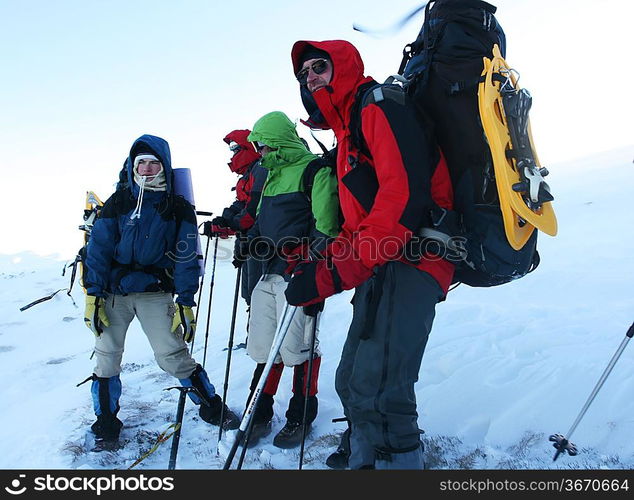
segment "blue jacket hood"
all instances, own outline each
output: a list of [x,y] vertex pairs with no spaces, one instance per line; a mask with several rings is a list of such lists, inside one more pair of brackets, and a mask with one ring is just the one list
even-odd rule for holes
[[167,189],[166,192],[171,194],[173,183],[173,174],[171,162],[171,155],[169,145],[165,140],[159,137],[147,134],[144,134],[133,142],[126,164],[129,184],[135,194],[138,192],[138,187],[134,181],[134,175],[133,171],[134,159],[138,152],[150,150],[161,162],[165,172]]

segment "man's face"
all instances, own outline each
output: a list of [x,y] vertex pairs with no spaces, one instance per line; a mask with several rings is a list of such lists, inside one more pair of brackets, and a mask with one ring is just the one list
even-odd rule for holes
[[322,58],[313,58],[305,61],[297,75],[297,79],[302,83],[306,83],[308,89],[311,93],[329,84],[332,78],[333,70],[332,62],[330,60]]
[[138,164],[137,169],[139,175],[143,176],[150,177],[154,176],[159,173],[161,169],[161,165],[160,161],[156,160],[145,159],[141,159]]

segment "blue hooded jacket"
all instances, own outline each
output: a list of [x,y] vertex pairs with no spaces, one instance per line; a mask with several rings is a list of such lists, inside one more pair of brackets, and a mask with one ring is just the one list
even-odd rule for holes
[[[88,243],[85,264],[84,280],[87,294],[104,297],[108,293],[123,295],[136,292],[158,292],[163,291],[178,294],[176,302],[188,306],[195,306],[194,296],[198,288],[199,268],[197,249],[197,227],[195,211],[191,204],[181,196],[173,194],[173,176],[169,144],[161,138],[150,135],[143,135],[134,142],[126,162],[128,181],[128,187],[116,191],[104,204],[100,216],[95,223]],[[162,162],[166,179],[166,191],[144,190],[139,218],[130,218],[137,205],[140,188],[134,181],[133,165],[135,156],[142,152],[151,152]]]

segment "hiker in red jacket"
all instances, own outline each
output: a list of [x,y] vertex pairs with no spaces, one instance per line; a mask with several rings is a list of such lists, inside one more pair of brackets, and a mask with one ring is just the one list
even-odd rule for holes
[[349,422],[350,454],[347,466],[352,469],[422,469],[424,464],[414,389],[437,303],[444,299],[453,276],[453,264],[427,252],[417,234],[422,227],[433,227],[437,217],[452,206],[453,193],[447,167],[439,151],[413,110],[386,91],[366,92],[377,84],[371,77],[364,76],[363,62],[356,48],[346,40],[318,41],[297,41],[291,53],[294,72],[299,82],[303,102],[310,116],[305,123],[312,128],[333,129],[337,140],[337,172],[341,208],[344,217],[343,230],[325,250],[322,259],[298,263],[286,292],[288,303],[295,305],[313,304],[343,290],[355,288],[353,316],[336,375],[336,389]]
[[[231,171],[241,176],[235,187],[236,200],[228,207],[222,211],[222,216],[213,218],[211,229],[212,233],[221,237],[227,237],[237,233],[236,249],[239,249],[240,239],[245,238],[246,233],[254,224],[263,186],[267,176],[267,170],[260,166],[261,155],[255,149],[253,144],[246,139],[251,131],[247,129],[238,129],[230,132],[223,139],[233,154],[228,165]],[[252,291],[261,275],[261,263],[254,259],[248,257],[242,269],[241,295],[249,308]],[[235,258],[233,264],[237,266],[243,263],[243,259]]]

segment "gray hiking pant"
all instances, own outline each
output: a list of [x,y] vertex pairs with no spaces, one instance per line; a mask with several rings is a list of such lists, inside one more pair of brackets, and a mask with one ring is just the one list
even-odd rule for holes
[[125,295],[109,295],[105,301],[105,308],[110,324],[96,340],[95,345],[96,364],[94,372],[98,377],[110,377],[120,374],[126,334],[130,324],[137,317],[145,334],[148,339],[159,367],[168,373],[180,379],[189,377],[197,366],[190,354],[187,345],[183,340],[180,328],[174,333],[170,331],[176,308],[171,294],[162,292],[144,292]]
[[[284,293],[288,285],[282,276],[275,274],[264,274],[254,289],[251,298],[251,311],[249,321],[249,335],[247,345],[247,354],[257,363],[265,363],[269,355],[278,325],[282,318],[283,311],[287,303]],[[315,358],[320,356],[318,337],[320,313],[316,318],[306,315],[300,306],[295,313],[275,361],[276,364],[282,362],[286,366],[294,366],[302,364],[309,359],[311,341],[314,321],[318,321],[317,326],[315,344]]]
[[[388,262],[371,278],[356,289],[353,301],[353,316],[336,374],[335,385],[351,427],[351,455],[348,463],[352,470],[365,465],[373,465],[390,453],[407,454],[418,449],[420,441],[414,384],[417,380],[424,351],[434,318],[436,304],[444,295],[436,280],[427,273],[400,262]],[[420,462],[416,461],[409,467],[403,463],[400,468],[416,468]],[[384,280],[380,286],[381,272]]]

